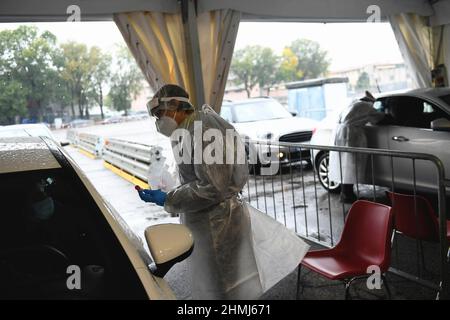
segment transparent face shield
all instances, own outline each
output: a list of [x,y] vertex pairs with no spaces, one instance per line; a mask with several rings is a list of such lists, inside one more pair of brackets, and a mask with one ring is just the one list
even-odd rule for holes
[[173,96],[175,97],[164,97],[160,98],[156,97],[151,100],[147,103],[147,109],[149,113],[149,115],[157,119],[159,119],[164,110],[175,110],[177,106],[170,105],[169,102],[173,100],[174,100],[187,103],[192,106],[192,105],[188,98],[184,97],[177,97]]

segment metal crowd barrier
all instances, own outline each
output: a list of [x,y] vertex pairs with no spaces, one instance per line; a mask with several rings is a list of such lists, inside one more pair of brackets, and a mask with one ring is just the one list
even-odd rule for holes
[[150,161],[154,154],[156,159],[161,152],[162,148],[157,146],[153,146],[117,139],[106,139],[103,155],[103,159],[109,163],[144,181],[148,181],[148,168],[150,164]]
[[77,145],[78,143],[78,134],[76,130],[70,129],[69,129],[66,136],[67,140],[73,145]]
[[[397,261],[395,267],[390,267],[390,272],[407,279],[437,291],[441,298],[450,299],[448,253],[449,243],[447,242],[446,199],[450,192],[446,193],[446,187],[450,187],[450,181],[445,178],[444,166],[440,159],[432,155],[378,149],[319,146],[307,144],[259,141],[249,142],[255,150],[269,150],[273,154],[280,150],[279,156],[285,158],[292,154],[304,154],[306,149],[311,153],[337,151],[341,160],[342,153],[352,153],[356,155],[366,155],[367,167],[365,177],[358,177],[358,157],[355,157],[355,174],[356,182],[355,186],[357,197],[377,202],[384,202],[389,205],[384,191],[389,190],[393,192],[404,189],[406,181],[396,181],[395,170],[404,170],[406,166],[410,166],[411,175],[410,179],[411,187],[410,194],[415,195],[422,191],[417,184],[417,176],[422,177],[424,172],[417,172],[417,164],[423,165],[424,160],[436,169],[433,188],[437,198],[437,209],[439,224],[439,246],[429,258],[435,258],[435,263],[438,267],[439,279],[431,279],[426,274],[425,266],[421,264],[420,253],[423,244],[417,241],[416,251],[417,257],[416,266],[405,265]],[[343,228],[346,214],[351,205],[341,203],[338,196],[326,191],[318,182],[317,165],[314,160],[312,170],[303,165],[301,161],[309,159],[303,158],[296,162],[289,162],[268,175],[257,174],[257,170],[251,170],[251,175],[242,195],[251,204],[293,230],[301,237],[330,248],[335,245],[339,239]],[[391,179],[388,184],[381,179],[380,170],[388,170]],[[396,239],[393,250],[397,253],[401,250]],[[342,166],[340,174],[342,184]],[[410,243],[416,241],[409,239]],[[380,180],[383,184],[379,185]]]
[[77,146],[78,147],[88,152],[94,156],[94,157],[98,158],[102,157],[103,148],[104,142],[103,137],[91,134],[85,133],[78,133],[77,136],[78,137]]

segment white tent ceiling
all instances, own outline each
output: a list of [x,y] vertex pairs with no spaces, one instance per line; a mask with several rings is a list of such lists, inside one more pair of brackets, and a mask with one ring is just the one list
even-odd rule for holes
[[[133,54],[151,83],[156,83],[174,70],[155,70],[155,66],[161,63],[162,59],[156,59],[153,50],[160,44],[164,45],[159,51],[163,52],[165,57],[170,56],[166,49],[168,43],[181,50],[173,58],[175,65],[186,63],[185,78],[193,73],[198,76],[188,81],[197,92],[198,102],[208,101],[204,96],[220,97],[225,82],[221,81],[216,85],[217,80],[202,80],[209,73],[201,70],[206,60],[206,51],[214,53],[210,60],[217,72],[220,79],[227,75],[235,40],[235,33],[230,33],[226,27],[238,25],[239,21],[231,23],[229,19],[219,19],[237,13],[242,21],[287,21],[320,22],[357,22],[366,21],[374,13],[369,9],[375,6],[379,7],[379,18],[385,21],[390,21],[407,64],[413,72],[418,87],[427,87],[432,85],[431,70],[444,62],[449,67],[450,25],[450,0],[279,0],[275,2],[270,0],[100,0],[0,0],[0,22],[66,21],[71,14],[67,12],[68,6],[79,5],[81,21],[108,20],[115,18]],[[175,33],[152,37],[151,25],[165,20]],[[226,46],[217,44],[208,46],[197,38],[212,39],[210,35],[215,35],[220,43],[225,40]],[[208,18],[209,23],[204,23],[206,16],[216,15],[214,19]],[[157,14],[159,18],[148,18],[152,14]],[[211,92],[203,92],[202,88],[209,88]],[[155,30],[157,36],[162,30]],[[174,19],[181,19],[177,24]],[[147,45],[144,51],[142,45]]]
[[[435,1],[429,0],[279,0],[275,2],[271,0],[197,0],[198,12],[210,11],[220,9],[231,9],[242,12],[242,21],[309,21],[320,22],[365,21],[369,15],[367,8],[371,5],[378,5],[381,10],[381,16],[384,20],[389,15],[399,13],[414,13],[424,16],[435,16],[433,23],[447,23],[450,18],[450,0]],[[111,19],[114,12],[148,11],[174,13],[179,10],[179,1],[174,0],[44,0],[0,0],[0,22],[49,21],[65,21],[69,15],[65,12],[70,5],[78,5],[81,9],[81,20],[106,20]]]

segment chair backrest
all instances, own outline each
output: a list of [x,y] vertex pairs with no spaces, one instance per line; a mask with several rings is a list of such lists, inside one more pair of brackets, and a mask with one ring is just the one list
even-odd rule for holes
[[438,226],[437,218],[431,205],[427,199],[418,195],[408,195],[390,192],[388,190],[387,195],[391,201],[394,217],[394,229],[409,237],[416,239],[428,241],[439,241]]
[[383,273],[389,269],[391,252],[391,238],[393,229],[391,207],[381,204],[363,200],[355,201],[349,211],[340,240],[335,249],[338,250],[343,250],[359,257],[370,265],[378,265]]

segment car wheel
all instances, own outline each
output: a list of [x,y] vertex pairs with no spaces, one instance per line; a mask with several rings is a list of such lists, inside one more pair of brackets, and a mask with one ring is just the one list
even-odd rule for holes
[[340,192],[340,184],[329,180],[328,176],[329,172],[329,153],[327,152],[321,154],[318,159],[316,169],[319,181],[324,188],[328,191],[332,193],[336,193]]
[[309,170],[313,168],[313,165],[311,160],[309,159],[305,161],[307,162],[306,163],[304,169]]

